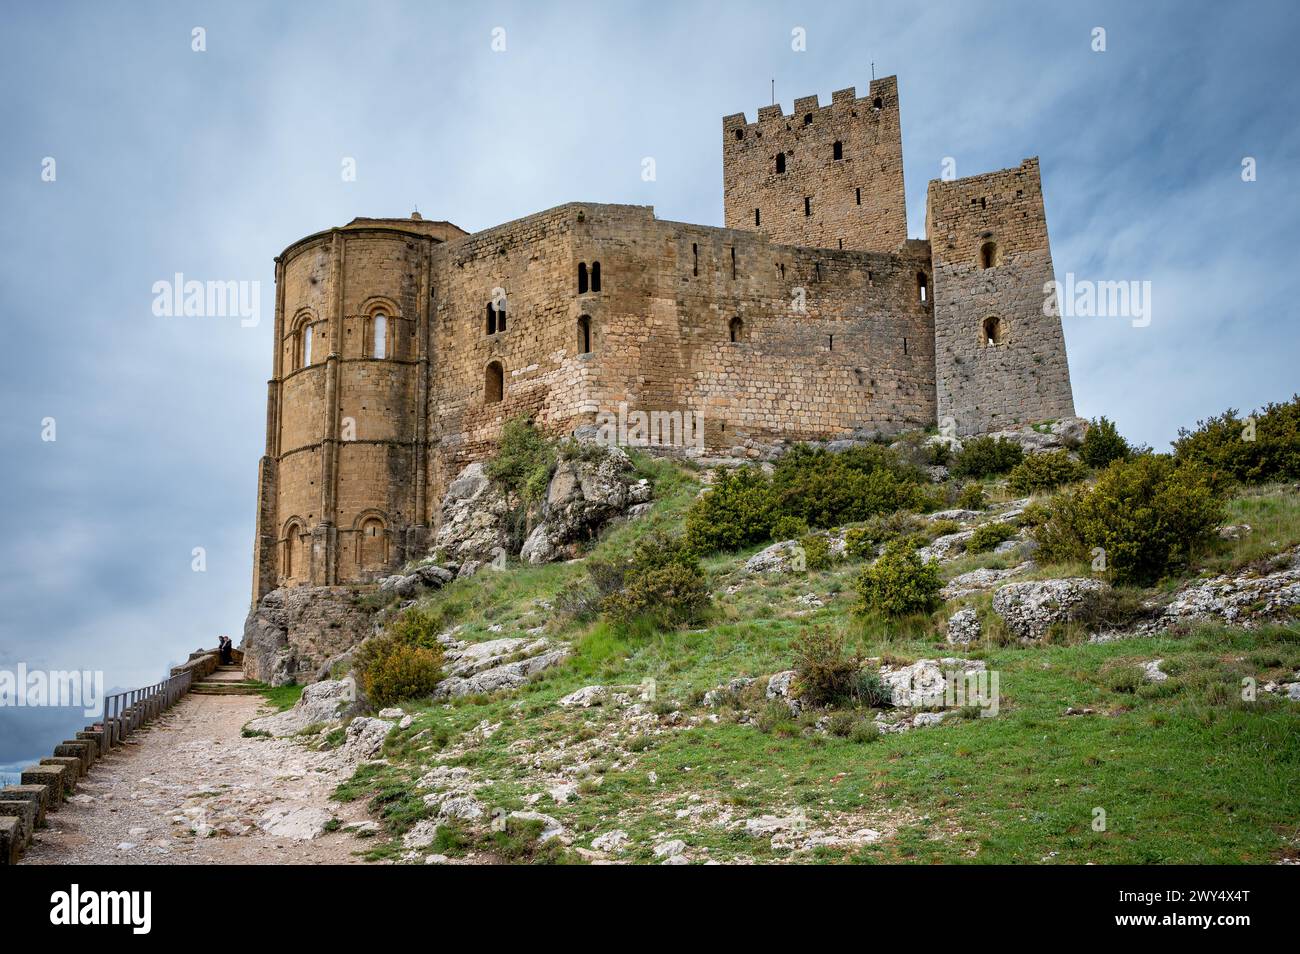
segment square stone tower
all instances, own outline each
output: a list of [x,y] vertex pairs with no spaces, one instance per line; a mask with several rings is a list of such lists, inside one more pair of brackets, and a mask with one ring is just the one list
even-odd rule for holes
[[907,239],[907,231],[897,79],[892,76],[871,81],[869,95],[858,99],[852,87],[833,93],[829,106],[819,106],[817,95],[795,99],[793,116],[785,116],[779,104],[759,108],[757,123],[747,124],[743,112],[723,118],[724,207],[726,228],[760,231],[777,243],[806,247],[891,252],[900,248]]
[[938,417],[941,429],[949,418],[961,436],[1074,415],[1071,384],[1059,311],[1046,288],[1054,278],[1037,157],[1013,168],[952,181],[931,180],[927,200],[927,235],[930,241],[934,280],[935,361]]

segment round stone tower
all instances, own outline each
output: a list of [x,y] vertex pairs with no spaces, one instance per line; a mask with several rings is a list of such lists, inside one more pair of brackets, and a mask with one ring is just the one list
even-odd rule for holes
[[259,468],[258,532],[254,556],[254,603],[277,586],[318,585],[370,581],[389,572],[425,541],[429,520],[426,490],[429,351],[430,251],[437,244],[466,234],[450,223],[425,221],[417,214],[408,219],[363,219],[298,240],[277,257],[273,373],[269,382],[266,451]]

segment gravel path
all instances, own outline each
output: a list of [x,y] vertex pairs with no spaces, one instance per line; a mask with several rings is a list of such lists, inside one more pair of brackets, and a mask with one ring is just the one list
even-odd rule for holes
[[[211,696],[189,696],[94,766],[67,805],[52,815],[23,859],[25,864],[261,864],[360,863],[356,853],[369,844],[344,827],[367,822],[362,805],[331,802],[328,795],[354,770],[336,752],[313,752],[290,739],[242,738],[242,725],[266,710],[261,696]],[[322,831],[331,818],[341,821],[340,831]]]

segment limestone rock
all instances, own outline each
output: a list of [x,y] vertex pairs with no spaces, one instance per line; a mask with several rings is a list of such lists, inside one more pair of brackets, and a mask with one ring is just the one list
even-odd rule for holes
[[248,725],[248,729],[268,733],[276,738],[296,735],[312,725],[334,722],[347,716],[356,706],[357,694],[355,680],[349,675],[346,679],[316,682],[306,687],[295,705],[285,711],[251,721]]
[[580,454],[561,454],[551,478],[542,508],[542,520],[531,533],[520,551],[520,559],[531,564],[540,564],[575,555],[580,545],[595,538],[607,522],[626,513],[629,507],[647,504],[651,495],[650,483],[644,479],[633,483],[627,477],[633,466],[626,453],[617,446],[585,450]]
[[321,809],[308,806],[277,805],[264,813],[258,823],[258,827],[272,836],[298,840],[312,840],[322,835],[331,817],[329,813]]
[[363,590],[358,587],[318,587],[300,586],[275,589],[265,595],[251,611],[246,619],[241,647],[244,653],[244,672],[250,678],[276,686],[313,680],[324,662],[353,648],[374,630],[371,612],[357,603],[356,597]]
[[510,504],[503,490],[493,485],[482,462],[475,462],[466,466],[450,484],[442,502],[439,528],[434,538],[433,549],[461,562],[490,559],[498,549],[505,549],[509,540],[507,525]]
[[445,654],[448,676],[434,688],[433,698],[443,698],[490,693],[522,686],[537,673],[563,662],[571,652],[568,645],[556,645],[544,637],[533,639],[507,637],[480,643],[451,642]]
[[1222,576],[1189,586],[1178,593],[1164,610],[1164,622],[1199,619],[1219,619],[1229,623],[1250,625],[1255,621],[1276,617],[1284,617],[1300,604],[1300,550],[1295,550],[1275,560],[1276,569],[1262,575],[1248,571],[1238,576]]
[[947,643],[955,645],[965,645],[979,641],[981,634],[981,628],[977,613],[973,608],[967,607],[953,614],[949,619],[947,629]]
[[1023,563],[1015,567],[1006,569],[979,568],[953,578],[941,591],[941,595],[946,601],[990,589],[1007,579],[1031,569],[1031,564]]
[[946,657],[941,659],[921,659],[909,665],[898,667],[882,665],[879,671],[880,679],[891,692],[893,705],[900,708],[927,708],[947,704],[948,677],[958,680],[966,679],[967,674],[986,671],[985,661]]
[[797,541],[789,540],[772,544],[755,554],[747,560],[744,568],[747,573],[780,573],[789,572],[796,569],[796,555],[801,552]]
[[626,831],[619,829],[614,829],[593,839],[591,844],[592,848],[598,851],[608,853],[620,853],[629,841]]
[[348,761],[362,761],[376,758],[380,753],[385,740],[395,724],[390,721],[367,717],[359,717],[352,720],[348,726],[343,750]]
[[993,610],[1003,621],[1008,631],[1017,638],[1025,641],[1040,640],[1053,624],[1073,620],[1094,603],[1108,587],[1103,581],[1086,578],[1066,578],[1005,584],[996,591],[992,605]]
[[541,821],[543,826],[538,836],[538,844],[563,836],[565,830],[562,824],[551,816],[533,811],[512,811],[508,817],[526,821]]

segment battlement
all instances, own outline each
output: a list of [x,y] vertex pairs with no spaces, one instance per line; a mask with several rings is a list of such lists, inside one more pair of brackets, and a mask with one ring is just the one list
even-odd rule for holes
[[830,103],[822,106],[817,95],[796,98],[793,113],[787,116],[780,105],[760,107],[756,123],[748,123],[743,112],[723,119],[724,202],[727,227],[764,232],[776,241],[812,247],[890,251],[902,245],[907,235],[897,80],[892,76],[873,80],[866,96],[858,97],[854,86],[833,92]]

